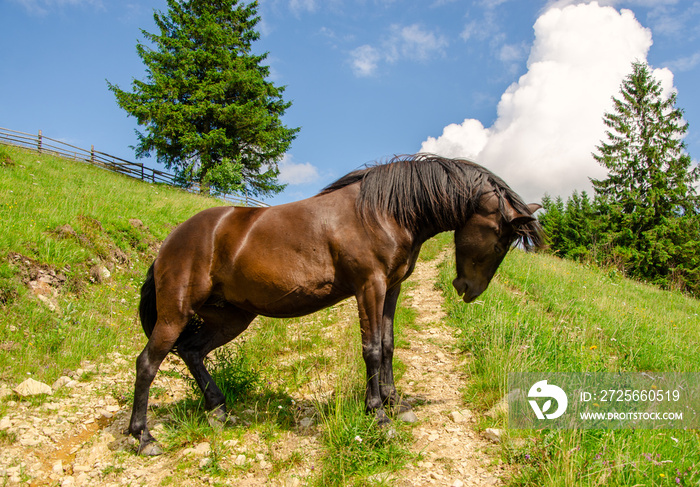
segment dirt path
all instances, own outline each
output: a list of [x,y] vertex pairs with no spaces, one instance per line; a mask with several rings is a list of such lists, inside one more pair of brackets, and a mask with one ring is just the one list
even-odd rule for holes
[[[320,454],[320,429],[315,423],[313,412],[300,409],[295,428],[279,433],[271,440],[258,428],[224,441],[200,441],[186,448],[154,458],[144,458],[134,455],[134,441],[124,434],[130,414],[127,398],[133,383],[133,360],[114,352],[101,364],[83,363],[81,369],[69,372],[56,392],[39,406],[24,400],[10,400],[5,415],[0,418],[0,485],[63,486],[93,486],[110,487],[176,484],[180,486],[223,485],[259,486],[270,485],[293,487],[304,485],[318,467]],[[411,279],[415,284],[408,292],[410,303],[418,313],[418,330],[406,330],[410,348],[397,349],[397,356],[408,366],[398,386],[416,405],[419,421],[414,428],[414,451],[422,454],[419,461],[388,479],[386,483],[402,486],[464,486],[499,485],[503,472],[493,451],[494,446],[474,429],[474,419],[461,400],[460,388],[464,382],[452,330],[442,324],[441,295],[433,287],[436,280],[438,260],[419,263]],[[156,379],[152,391],[159,391],[151,403],[157,405],[178,401],[186,396],[189,385],[175,373],[183,367],[178,358],[168,358]],[[309,404],[309,399],[333,393],[333,365],[320,372],[316,380],[291,395],[298,404]],[[339,324],[334,325],[334,333],[346,333],[356,326],[356,307],[353,301],[338,305]],[[231,472],[230,478],[206,474],[206,466],[218,454],[223,466]],[[0,400],[12,392],[9,385],[0,384]],[[161,423],[151,428],[157,438],[164,435]],[[356,350],[337,351],[332,353],[360,353]]]
[[464,405],[460,391],[465,379],[459,364],[462,359],[456,349],[454,331],[443,324],[442,294],[434,288],[438,272],[435,264],[443,260],[444,254],[434,261],[418,263],[410,280],[416,284],[405,293],[412,299],[410,303],[417,313],[418,330],[409,329],[406,333],[411,348],[397,350],[396,354],[408,367],[401,380],[401,391],[420,404],[415,407],[420,422],[414,429],[415,444],[414,451],[423,453],[424,459],[413,466],[409,466],[401,483],[405,485],[421,486],[432,485],[461,487],[466,486],[500,485],[503,471],[494,452],[493,443],[484,439],[475,429],[475,417]]

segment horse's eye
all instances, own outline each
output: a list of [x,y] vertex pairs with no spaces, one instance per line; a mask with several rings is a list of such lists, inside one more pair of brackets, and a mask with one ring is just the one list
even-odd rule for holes
[[494,247],[494,251],[497,253],[501,253],[503,250],[503,248],[500,243],[496,243]]

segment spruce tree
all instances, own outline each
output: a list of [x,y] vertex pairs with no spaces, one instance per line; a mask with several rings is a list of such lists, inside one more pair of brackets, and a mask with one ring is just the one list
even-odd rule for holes
[[203,190],[224,193],[246,191],[256,195],[269,195],[280,191],[285,187],[277,182],[279,171],[277,164],[290,145],[299,129],[286,127],[279,119],[291,105],[282,99],[284,88],[275,86],[266,79],[269,75],[269,67],[262,65],[268,54],[253,55],[252,44],[260,37],[254,28],[260,19],[257,15],[257,3],[239,4],[238,0],[167,0],[168,13],[154,12],[154,20],[161,33],[154,34],[141,30],[149,44],[137,43],[137,51],[146,66],[146,81],[134,80],[132,84],[133,92],[127,92],[108,82],[109,88],[116,95],[117,103],[146,130],[138,133],[137,157],[147,157],[155,153],[157,160],[174,171],[186,186],[197,182]]
[[627,271],[632,275],[666,285],[673,279],[679,279],[692,288],[692,277],[688,265],[700,255],[697,240],[691,240],[698,232],[698,197],[694,186],[700,178],[700,171],[694,166],[682,140],[688,129],[682,110],[676,107],[676,93],[664,98],[659,80],[655,79],[646,63],[633,63],[633,72],[621,83],[620,98],[613,98],[614,112],[605,114],[604,123],[608,128],[607,141],[598,146],[594,158],[609,171],[606,178],[592,181],[599,200],[598,211],[605,220],[608,246],[612,249],[612,259],[624,262]]

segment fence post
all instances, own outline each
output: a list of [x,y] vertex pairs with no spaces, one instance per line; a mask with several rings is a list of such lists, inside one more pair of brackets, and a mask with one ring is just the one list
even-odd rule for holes
[[143,182],[144,178],[144,164],[142,163],[140,164],[141,168],[141,179]]
[[91,145],[91,150],[90,163],[93,164],[95,163],[95,154],[94,145]]
[[38,135],[38,142],[37,146],[38,152],[40,155],[42,152],[42,130],[39,130]]

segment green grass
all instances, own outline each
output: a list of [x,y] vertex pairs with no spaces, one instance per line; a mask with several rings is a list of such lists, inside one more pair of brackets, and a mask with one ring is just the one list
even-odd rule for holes
[[[146,343],[136,317],[139,288],[159,242],[179,223],[202,209],[222,204],[217,200],[198,196],[165,186],[144,183],[85,164],[5,146],[0,148],[0,199],[0,379],[11,384],[20,382],[30,374],[37,379],[50,383],[67,369],[75,369],[83,359],[97,361],[113,350],[131,354]],[[26,284],[47,273],[54,273],[60,280],[50,284],[56,293],[51,308],[36,297]],[[108,268],[112,277],[98,285],[91,277],[91,269],[98,265]]]
[[[615,273],[542,254],[529,254],[516,250],[509,254],[486,292],[474,303],[466,305],[459,300],[451,285],[453,272],[448,264],[441,265],[440,284],[445,295],[449,323],[458,329],[461,350],[470,357],[467,367],[469,379],[465,389],[465,401],[477,410],[486,411],[506,394],[509,372],[663,371],[698,372],[697,345],[700,341],[700,302],[692,298],[621,278]],[[508,430],[502,450],[504,459],[517,469],[509,485],[555,486],[632,485],[696,485],[700,479],[700,442],[697,431],[669,430],[580,430],[547,431]],[[480,427],[507,427],[507,418],[483,419]]]
[[[169,187],[139,182],[92,166],[10,147],[0,147],[0,326],[0,380],[14,386],[29,375],[49,383],[86,360],[99,363],[111,351],[134,357],[146,343],[136,314],[140,285],[160,243],[176,225],[204,208],[220,205],[221,201],[190,194]],[[154,433],[170,453],[207,441],[212,446],[205,465],[182,459],[169,482],[197,470],[219,479],[245,472],[248,465],[234,466],[227,441],[257,435],[276,476],[303,463],[304,457],[298,450],[282,455],[273,446],[281,435],[298,427],[299,420],[312,414],[322,439],[321,465],[312,482],[339,485],[382,484],[371,476],[395,471],[411,458],[407,448],[410,429],[380,430],[364,412],[364,374],[357,317],[348,322],[345,309],[338,305],[305,318],[280,320],[259,318],[253,328],[229,346],[211,355],[207,366],[224,393],[235,423],[223,429],[211,424],[195,384],[186,399],[157,407],[158,386],[152,390],[157,421]],[[334,391],[300,403],[290,395],[318,380]],[[42,301],[30,290],[30,281],[52,275],[48,303]],[[402,326],[410,326],[416,314],[402,305],[397,314],[397,337],[402,337]],[[96,280],[98,265],[107,268],[112,275],[104,281]],[[133,393],[114,390],[115,397],[127,405]],[[0,442],[9,445],[15,438],[4,434]],[[397,375],[403,366],[396,360]],[[8,406],[0,402],[0,412]]]

